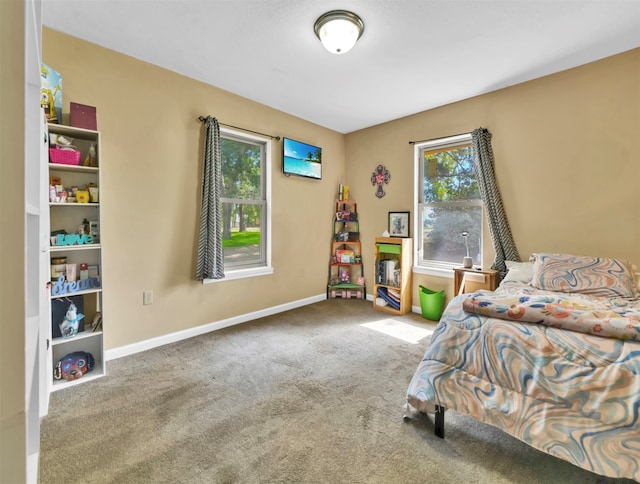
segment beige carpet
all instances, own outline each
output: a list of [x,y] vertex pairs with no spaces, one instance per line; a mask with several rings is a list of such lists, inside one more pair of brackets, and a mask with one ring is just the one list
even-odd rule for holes
[[110,362],[107,377],[52,394],[49,415],[41,421],[41,483],[490,483],[589,483],[626,482],[607,480],[537,451],[491,427],[449,410],[446,414],[446,439],[435,438],[431,418],[406,422],[402,419],[406,388],[424,352],[428,337],[414,343],[435,325],[414,314],[396,318],[372,309],[370,301],[333,299]]

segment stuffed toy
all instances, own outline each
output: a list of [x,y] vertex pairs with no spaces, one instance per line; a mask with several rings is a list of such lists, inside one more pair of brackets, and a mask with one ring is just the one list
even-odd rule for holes
[[344,266],[340,266],[339,269],[339,278],[342,283],[350,283],[351,279],[351,272],[349,267]]
[[65,316],[63,320],[59,325],[60,330],[63,338],[69,338],[77,335],[79,327],[79,322],[84,316],[83,314],[78,312],[75,304],[71,303],[68,308]]
[[53,373],[56,380],[64,379],[68,381],[72,381],[81,378],[85,373],[94,369],[95,365],[95,360],[92,354],[84,351],[76,351],[65,356],[57,363]]

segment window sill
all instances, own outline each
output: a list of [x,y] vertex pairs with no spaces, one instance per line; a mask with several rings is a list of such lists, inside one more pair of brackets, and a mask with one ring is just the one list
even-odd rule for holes
[[273,274],[274,271],[272,267],[258,267],[260,268],[255,268],[235,270],[225,272],[225,277],[222,279],[206,279],[202,281],[203,284],[216,283],[253,277],[255,277]]
[[454,278],[454,272],[452,268],[438,268],[432,267],[418,266],[414,265],[412,270],[414,274],[420,274],[424,275],[440,277],[452,279]]

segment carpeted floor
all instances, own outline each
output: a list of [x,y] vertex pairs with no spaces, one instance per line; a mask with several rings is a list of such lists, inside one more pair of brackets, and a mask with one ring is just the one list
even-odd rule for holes
[[[494,428],[450,411],[446,412],[446,439],[435,438],[431,418],[403,421],[406,388],[424,352],[429,336],[416,344],[388,334],[405,327],[404,336],[415,341],[417,332],[434,329],[434,324],[413,313],[399,318],[373,310],[368,301],[333,299],[109,362],[107,377],[54,393],[41,427],[40,482],[44,484],[101,483],[545,483],[618,483],[630,481],[608,480],[537,451]],[[362,324],[379,325],[386,333]]]

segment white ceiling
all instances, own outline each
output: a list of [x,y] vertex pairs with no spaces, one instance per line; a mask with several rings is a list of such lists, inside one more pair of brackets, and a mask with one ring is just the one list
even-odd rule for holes
[[[640,0],[248,0],[42,0],[43,25],[240,95],[342,133],[346,133],[574,67],[640,46]],[[353,50],[343,55],[330,54],[322,46],[312,30],[316,18],[333,8],[355,11],[364,20],[365,32]]]

